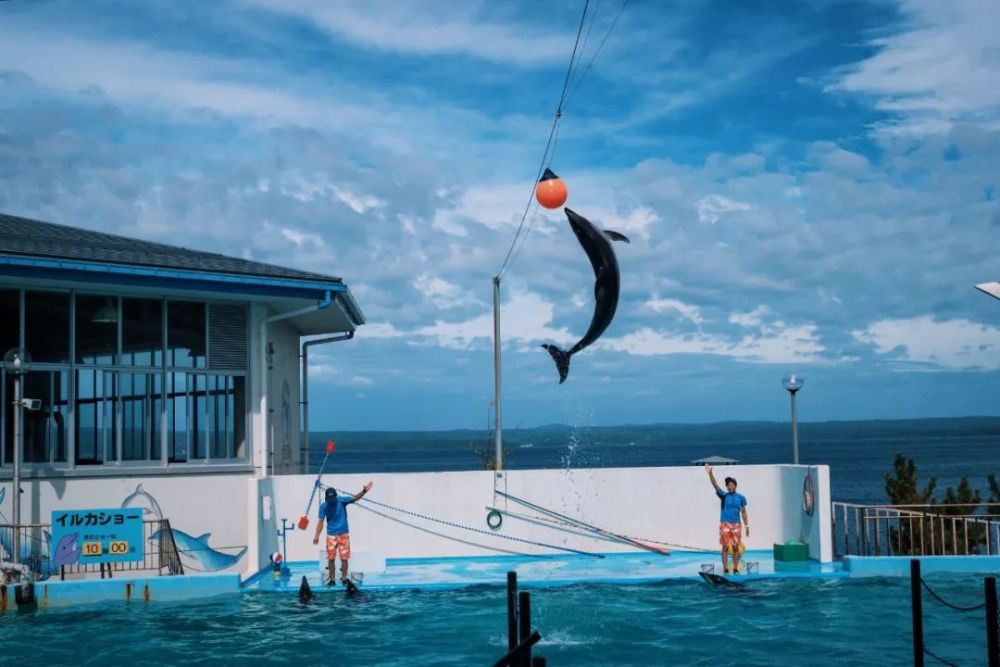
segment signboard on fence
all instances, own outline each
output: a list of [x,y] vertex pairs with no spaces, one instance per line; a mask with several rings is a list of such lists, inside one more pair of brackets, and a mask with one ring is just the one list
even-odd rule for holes
[[110,509],[62,510],[52,512],[51,558],[55,566],[141,561],[143,557],[143,510],[139,508],[116,508]]

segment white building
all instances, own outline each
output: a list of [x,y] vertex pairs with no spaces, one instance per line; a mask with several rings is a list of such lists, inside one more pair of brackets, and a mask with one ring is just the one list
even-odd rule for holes
[[[147,518],[168,518],[187,571],[256,571],[262,560],[256,545],[257,523],[271,512],[258,501],[259,480],[277,473],[305,472],[306,462],[300,430],[300,342],[303,336],[329,334],[335,341],[350,338],[364,319],[346,284],[340,278],[0,214],[0,354],[11,348],[25,348],[34,364],[23,380],[23,397],[41,400],[41,410],[24,411],[21,524],[46,524],[55,509],[142,507]],[[0,525],[12,523],[13,377],[4,372],[0,381]]]

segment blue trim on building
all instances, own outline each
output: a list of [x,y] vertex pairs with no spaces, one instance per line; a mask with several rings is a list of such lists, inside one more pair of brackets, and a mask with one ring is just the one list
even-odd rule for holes
[[188,575],[135,577],[122,576],[112,579],[87,579],[67,581],[49,580],[34,583],[34,593],[38,609],[48,609],[72,607],[110,601],[129,602],[153,602],[187,600],[234,594],[240,592],[240,575],[236,573],[208,573]]
[[188,290],[206,291],[313,300],[323,300],[327,292],[339,294],[348,292],[347,286],[341,282],[326,282],[197,271],[79,261],[6,256],[0,256],[0,275],[16,277]]

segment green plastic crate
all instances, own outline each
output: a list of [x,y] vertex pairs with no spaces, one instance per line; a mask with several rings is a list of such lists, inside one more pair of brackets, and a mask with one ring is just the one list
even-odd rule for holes
[[775,561],[804,561],[809,559],[809,549],[807,544],[793,540],[782,543],[775,543],[773,546],[773,556]]

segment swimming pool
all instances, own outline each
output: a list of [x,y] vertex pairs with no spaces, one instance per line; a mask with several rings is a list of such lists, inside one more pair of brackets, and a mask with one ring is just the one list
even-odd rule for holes
[[[443,589],[366,590],[350,599],[339,589],[319,589],[313,605],[300,605],[295,595],[259,591],[194,603],[109,605],[0,617],[4,665],[22,660],[34,664],[226,664],[491,665],[506,649],[505,588],[500,583]],[[907,578],[801,578],[753,580],[746,591],[727,590],[685,578],[638,584],[585,583],[532,589],[533,622],[543,637],[535,652],[556,665],[606,664],[625,665],[755,665],[906,664],[911,661],[909,585]],[[961,666],[986,663],[983,612],[960,614],[925,597],[925,637],[929,649]],[[926,576],[936,591],[957,604],[973,605],[982,602],[982,576],[951,574]]]

